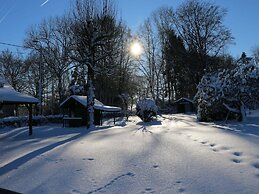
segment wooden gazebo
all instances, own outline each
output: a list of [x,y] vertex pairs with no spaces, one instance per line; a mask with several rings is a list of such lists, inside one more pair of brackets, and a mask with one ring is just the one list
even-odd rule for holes
[[33,104],[35,104],[39,103],[39,101],[38,99],[28,95],[24,94],[21,93],[14,90],[13,87],[6,82],[1,86],[0,87],[0,111],[4,105],[24,105],[27,107],[29,114],[29,123],[28,121],[29,129],[29,135],[32,135],[32,108]]

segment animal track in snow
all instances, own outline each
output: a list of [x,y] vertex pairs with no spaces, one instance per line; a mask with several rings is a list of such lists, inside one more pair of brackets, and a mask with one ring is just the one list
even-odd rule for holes
[[88,194],[90,194],[100,192],[113,184],[117,181],[123,178],[128,177],[133,177],[136,175],[133,173],[129,172],[125,174],[123,174],[121,175],[116,177],[110,181],[110,182],[103,186],[98,188],[95,190],[88,192]]
[[213,147],[217,145],[213,143],[209,145],[211,146],[209,147]]
[[145,190],[141,192],[142,194],[147,193],[156,193],[152,188],[148,187],[146,188],[145,189]]
[[257,169],[259,169],[259,162],[255,162],[257,163],[253,163],[252,166]]
[[158,165],[153,165],[153,168],[158,168],[160,166]]
[[234,152],[233,155],[238,156],[242,156],[244,154],[241,152]]
[[75,189],[73,189],[72,192],[72,194],[77,194],[81,193],[81,192]]
[[236,159],[232,159],[233,162],[237,164],[241,163],[242,161],[243,160]]
[[179,188],[178,191],[180,193],[182,193],[186,190],[183,188]]
[[230,148],[225,146],[220,147],[221,150],[230,150]]

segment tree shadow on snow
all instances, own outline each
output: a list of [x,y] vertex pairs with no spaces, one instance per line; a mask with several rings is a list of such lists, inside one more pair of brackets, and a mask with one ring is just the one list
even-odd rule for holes
[[162,122],[158,120],[153,120],[149,122],[145,122],[141,121],[135,124],[140,126],[136,131],[136,132],[141,131],[144,133],[145,133],[147,132],[152,134],[153,132],[147,129],[147,127],[154,126],[162,125]]
[[[110,127],[104,127],[98,128],[98,127],[89,130],[85,128],[65,128],[50,126],[42,126],[40,127],[34,128],[34,132],[32,136],[28,137],[27,128],[22,128],[23,133],[21,133],[21,129],[17,130],[18,134],[14,135],[11,138],[9,135],[1,140],[4,140],[4,144],[18,144],[12,148],[19,147],[21,141],[27,142],[27,146],[31,146],[33,148],[35,142],[39,142],[44,141],[43,142],[47,139],[53,142],[33,151],[28,153],[6,164],[0,168],[0,176],[1,176],[13,170],[17,169],[21,166],[34,158],[52,150],[59,147],[72,142],[85,136],[94,131],[97,131],[109,128]],[[11,151],[13,150],[8,150]]]

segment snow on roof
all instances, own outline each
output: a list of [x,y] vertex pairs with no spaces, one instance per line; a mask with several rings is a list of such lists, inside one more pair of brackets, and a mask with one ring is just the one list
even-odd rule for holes
[[30,103],[35,103],[35,104],[39,102],[40,101],[36,98],[25,94],[23,94],[14,90],[12,86],[6,82],[5,82],[3,86],[4,87],[0,87],[0,102],[3,103]]
[[[114,112],[121,111],[121,108],[120,107],[108,106],[104,105],[103,103],[96,99],[95,100],[94,108],[98,110]],[[83,96],[73,95],[69,97],[60,104],[60,107],[65,106],[63,105],[71,99],[74,99],[75,100],[81,104],[85,107],[87,107],[87,96]]]

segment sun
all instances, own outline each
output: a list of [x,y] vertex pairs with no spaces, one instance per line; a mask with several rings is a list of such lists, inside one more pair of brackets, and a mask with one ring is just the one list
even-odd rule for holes
[[143,50],[142,46],[140,42],[135,41],[131,44],[130,48],[130,52],[133,56],[137,57],[141,55],[143,51]]

